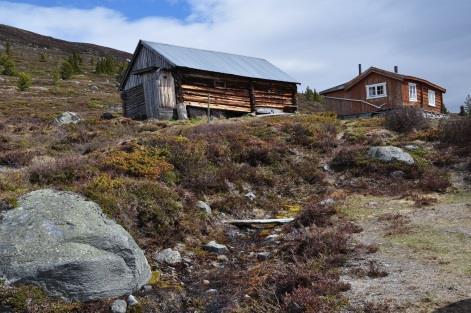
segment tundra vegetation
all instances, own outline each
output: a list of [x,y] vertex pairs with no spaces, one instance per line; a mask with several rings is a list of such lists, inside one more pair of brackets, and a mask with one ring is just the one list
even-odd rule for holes
[[[399,112],[393,117],[340,121],[331,113],[302,113],[311,110],[303,104],[299,115],[258,118],[247,117],[206,123],[206,119],[185,121],[133,121],[119,115],[120,100],[116,90],[115,72],[108,71],[105,59],[50,50],[45,63],[39,53],[27,47],[15,47],[10,52],[17,60],[19,71],[30,71],[36,78],[30,91],[22,93],[14,87],[14,81],[7,77],[0,86],[0,138],[0,211],[15,207],[17,197],[29,191],[47,187],[79,193],[98,203],[106,214],[126,229],[144,251],[154,271],[149,288],[135,295],[140,304],[129,308],[131,312],[337,312],[348,310],[355,312],[400,312],[418,305],[428,310],[458,299],[434,296],[411,303],[396,302],[392,299],[368,297],[357,293],[358,282],[387,284],[394,273],[384,267],[381,257],[398,249],[415,249],[415,256],[448,262],[437,266],[453,278],[459,275],[471,275],[471,270],[464,260],[471,255],[468,238],[458,236],[449,239],[456,252],[440,247],[449,238],[444,235],[447,225],[439,229],[417,221],[413,214],[427,214],[430,207],[443,203],[470,202],[469,189],[470,153],[470,119],[453,118],[439,123],[420,123],[420,127],[411,127],[417,117],[414,112]],[[10,287],[0,285],[0,308],[8,308],[15,312],[109,312],[112,299],[83,303],[69,303],[50,298],[37,288],[21,285]],[[415,164],[379,161],[368,157],[368,147],[385,145],[401,147],[412,155]],[[222,222],[228,219],[295,217],[294,223],[264,228],[238,228]],[[179,249],[184,262],[173,266],[157,263],[152,254],[167,248]],[[52,124],[53,118],[65,111],[77,112],[83,119],[78,123],[63,125]],[[225,257],[204,249],[203,245],[214,240],[229,247]],[[57,68],[66,63],[74,80],[57,80]],[[213,212],[209,215],[195,205],[201,200],[209,204]],[[114,111],[115,118],[101,120],[102,111]],[[380,227],[382,235],[379,239],[372,236],[374,227]],[[463,225],[454,225],[458,234]],[[457,178],[462,183],[456,186],[452,184]],[[366,259],[364,265],[353,260]]]

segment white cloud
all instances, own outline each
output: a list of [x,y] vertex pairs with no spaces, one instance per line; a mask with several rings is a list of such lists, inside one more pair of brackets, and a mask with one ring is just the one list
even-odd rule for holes
[[155,16],[130,21],[122,13],[102,7],[87,10],[64,7],[45,7],[0,1],[0,22],[44,34],[68,40],[90,42],[132,52],[138,40],[143,39],[187,46],[225,51],[267,58],[306,85],[322,89],[341,83],[352,78],[356,73],[357,63],[363,63],[365,67],[372,65],[389,69],[398,64],[402,73],[421,76],[448,88],[447,103],[456,111],[466,94],[471,92],[471,59],[467,53],[471,48],[471,22],[467,16],[471,5],[467,0],[456,0],[453,6],[425,0],[402,1],[382,0],[359,0],[355,1],[337,0],[257,0],[187,0],[191,8],[191,14],[184,20]]

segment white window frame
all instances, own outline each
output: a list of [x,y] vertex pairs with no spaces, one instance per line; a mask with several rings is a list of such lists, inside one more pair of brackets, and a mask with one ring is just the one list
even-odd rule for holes
[[[366,93],[367,99],[374,99],[387,97],[387,93],[386,82],[382,83],[380,83],[376,84],[366,85]],[[379,95],[377,94],[378,88],[379,87],[383,86],[383,94]],[[371,96],[369,90],[371,88],[375,88],[375,95]]]
[[[434,107],[436,106],[436,92],[433,90],[429,89],[428,92],[428,105]],[[433,100],[433,101],[430,100],[434,99]]]
[[[410,83],[408,84],[409,88],[409,101],[412,102],[416,102],[418,101],[417,92],[417,85],[414,83]],[[414,90],[414,94],[410,91]]]

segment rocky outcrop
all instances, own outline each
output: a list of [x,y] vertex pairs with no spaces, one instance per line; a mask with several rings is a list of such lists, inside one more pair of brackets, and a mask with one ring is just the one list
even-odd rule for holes
[[143,252],[128,233],[118,224],[104,216],[99,206],[74,193],[45,189],[32,192],[20,198],[18,207],[2,213],[0,217],[0,277],[5,278],[7,283],[31,283],[41,286],[49,295],[71,300],[84,301],[125,295],[137,290],[147,282],[151,274],[149,266]]
[[372,158],[387,162],[395,161],[399,161],[411,165],[415,163],[413,157],[402,149],[397,147],[391,146],[373,146],[375,147],[370,147],[368,152],[368,156]]

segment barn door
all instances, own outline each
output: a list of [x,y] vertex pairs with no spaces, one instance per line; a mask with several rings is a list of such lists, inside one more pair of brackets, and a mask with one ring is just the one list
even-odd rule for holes
[[158,91],[158,98],[159,96],[158,102],[160,107],[172,110],[176,108],[176,104],[175,85],[173,76],[171,72],[164,70],[160,70],[158,76],[157,81],[159,93]]

